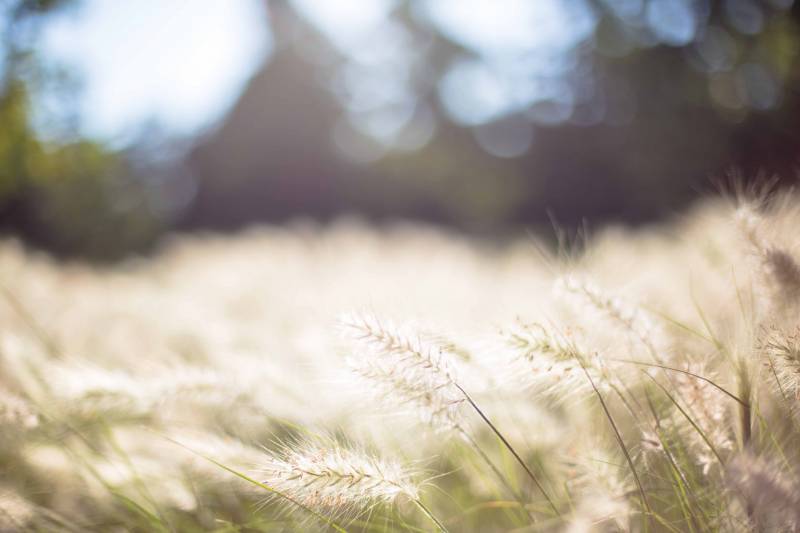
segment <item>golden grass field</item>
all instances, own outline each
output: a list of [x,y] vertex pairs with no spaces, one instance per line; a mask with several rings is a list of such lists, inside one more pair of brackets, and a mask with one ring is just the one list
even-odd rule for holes
[[800,314],[800,204],[794,195],[707,200],[669,223],[633,231],[612,227],[590,236],[584,245],[562,245],[557,253],[528,236],[499,245],[405,223],[377,230],[357,221],[256,228],[234,236],[177,236],[154,256],[107,268],[61,263],[9,241],[0,245],[0,529],[4,531],[190,532],[321,531],[796,531],[800,526]]

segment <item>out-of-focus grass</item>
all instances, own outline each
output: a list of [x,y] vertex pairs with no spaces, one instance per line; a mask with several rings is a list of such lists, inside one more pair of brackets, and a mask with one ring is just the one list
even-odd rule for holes
[[58,263],[8,242],[0,247],[0,474],[0,525],[11,531],[620,531],[789,531],[800,526],[800,499],[797,409],[800,386],[800,269],[794,255],[800,214],[794,196],[742,199],[737,207],[713,201],[669,225],[635,232],[611,228],[592,238],[581,253],[549,254],[529,238],[497,247],[414,225],[379,231],[351,222],[324,228],[306,225],[258,229],[233,237],[179,237],[154,258],[105,269]]

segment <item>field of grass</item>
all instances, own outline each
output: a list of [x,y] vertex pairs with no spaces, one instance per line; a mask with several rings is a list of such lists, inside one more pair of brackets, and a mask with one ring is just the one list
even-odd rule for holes
[[178,237],[154,257],[107,268],[60,263],[8,241],[0,247],[0,531],[146,532],[367,531],[642,531],[796,531],[800,526],[800,254],[800,203],[795,195],[708,201],[666,225],[633,231],[611,228],[553,253],[530,237],[495,245],[408,224],[380,230],[347,220],[323,228],[310,224],[254,229],[233,237],[207,236]]

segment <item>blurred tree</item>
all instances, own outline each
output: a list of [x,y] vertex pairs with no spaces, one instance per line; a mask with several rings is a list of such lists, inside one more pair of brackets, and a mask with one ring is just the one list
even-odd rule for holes
[[[198,144],[189,161],[199,181],[199,194],[184,223],[189,227],[224,224],[234,226],[257,220],[280,220],[301,213],[327,217],[346,210],[378,217],[417,217],[481,231],[496,231],[509,225],[546,223],[548,209],[563,223],[650,220],[671,213],[734,166],[750,177],[764,170],[793,181],[800,151],[800,11],[790,0],[543,0],[539,3],[499,2],[475,17],[476,1],[391,1],[383,18],[363,31],[341,14],[339,34],[313,1],[269,2],[277,50],[221,128]],[[505,7],[524,11],[534,4],[557,13],[531,31],[536,20],[494,16]],[[457,16],[436,15],[441,5],[456,9]]]
[[112,259],[153,243],[162,226],[147,209],[144,201],[146,192],[133,175],[131,165],[124,153],[114,152],[99,143],[81,139],[75,128],[64,130],[55,138],[50,138],[34,126],[35,111],[32,102],[38,91],[55,91],[62,98],[69,98],[74,85],[55,68],[44,64],[34,51],[35,40],[45,17],[74,3],[69,0],[11,1],[0,1],[0,179],[0,229],[60,254],[84,256],[95,259]]
[[511,226],[548,224],[548,209],[562,223],[651,220],[672,212],[732,166],[753,177],[761,170],[793,179],[800,151],[800,7],[789,0],[407,0],[329,3],[306,0],[267,0],[276,49],[222,124],[197,140],[183,168],[162,157],[166,138],[147,128],[137,146],[120,151],[79,136],[76,116],[58,122],[43,104],[45,94],[61,99],[60,109],[71,109],[76,79],[36,55],[36,39],[49,16],[77,4],[77,0],[0,0],[0,229],[61,253],[111,259],[150,246],[189,202],[181,228],[232,228],[258,221],[281,221],[303,214],[325,219],[353,210],[376,219],[403,217],[446,223],[475,232],[501,233]]

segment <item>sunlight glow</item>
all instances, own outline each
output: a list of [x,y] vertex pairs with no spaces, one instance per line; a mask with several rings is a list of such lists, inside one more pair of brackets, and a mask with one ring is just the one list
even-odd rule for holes
[[88,0],[76,11],[57,17],[48,27],[41,45],[47,58],[78,68],[85,86],[79,108],[86,132],[93,137],[116,140],[124,139],[149,121],[178,134],[192,133],[210,125],[225,113],[234,102],[247,79],[268,54],[271,46],[262,3],[248,0],[233,0],[222,3],[206,0],[187,2],[162,2],[158,0],[138,0],[134,2],[116,2],[108,0]]

